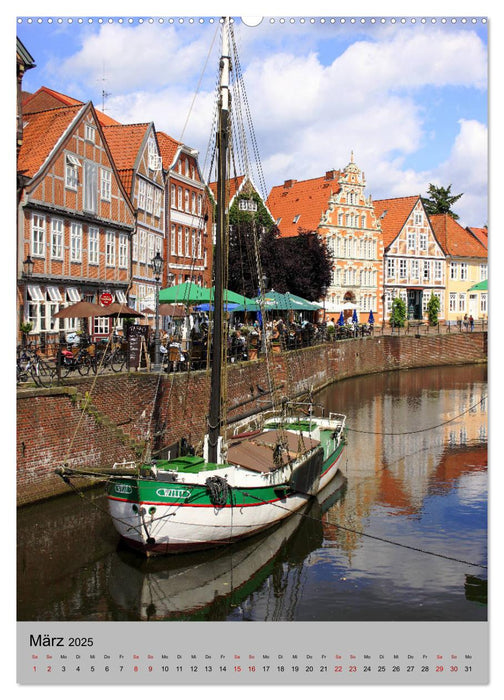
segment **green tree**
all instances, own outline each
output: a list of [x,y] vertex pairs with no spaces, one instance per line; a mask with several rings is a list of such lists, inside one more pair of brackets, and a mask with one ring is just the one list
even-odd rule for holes
[[440,302],[438,297],[433,294],[432,293],[427,305],[427,310],[429,325],[431,326],[435,326],[438,324],[438,320],[440,308]]
[[310,301],[316,301],[322,297],[326,288],[330,285],[332,277],[332,255],[323,239],[314,232],[300,229],[298,236],[282,238],[278,241],[282,266],[285,272],[287,291],[302,297]]
[[421,198],[428,215],[447,214],[455,220],[459,220],[459,216],[456,213],[452,211],[452,207],[463,195],[463,193],[456,195],[451,195],[451,184],[446,188],[441,186],[439,187],[429,183],[428,198]]
[[406,319],[407,314],[406,303],[402,299],[398,298],[394,298],[392,301],[392,305],[390,319],[390,325],[393,327],[404,327]]

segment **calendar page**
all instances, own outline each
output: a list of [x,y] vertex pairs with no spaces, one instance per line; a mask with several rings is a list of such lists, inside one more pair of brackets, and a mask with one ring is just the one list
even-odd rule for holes
[[297,686],[488,686],[490,679],[488,588],[488,63],[490,19],[478,13],[460,15],[384,14],[302,14],[271,10],[261,16],[185,14],[190,8],[147,9],[136,5],[133,14],[66,15],[43,10],[17,16],[17,194],[16,213],[17,481],[16,682],[23,687],[96,685]]

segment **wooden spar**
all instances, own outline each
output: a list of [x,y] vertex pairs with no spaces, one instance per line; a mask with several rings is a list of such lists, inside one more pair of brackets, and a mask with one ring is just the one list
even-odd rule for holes
[[219,124],[217,136],[218,160],[216,241],[214,257],[214,313],[212,367],[211,372],[209,417],[208,422],[208,461],[216,464],[220,461],[219,446],[222,424],[222,391],[223,339],[223,278],[225,249],[224,240],[226,225],[226,205],[227,157],[229,133],[229,79],[230,67],[229,44],[229,18],[224,18],[224,22],[222,34],[222,43],[219,109]]

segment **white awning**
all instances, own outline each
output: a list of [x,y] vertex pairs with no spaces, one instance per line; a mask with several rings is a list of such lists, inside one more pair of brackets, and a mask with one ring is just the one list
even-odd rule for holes
[[32,301],[44,301],[45,297],[39,285],[27,285],[27,291]]
[[81,296],[77,288],[72,287],[68,287],[66,290],[66,294],[69,301],[75,303],[81,301]]
[[64,302],[59,289],[60,288],[53,286],[49,286],[46,288],[49,296],[50,301],[60,303]]
[[78,167],[82,167],[80,160],[75,156],[71,154],[66,154],[66,156],[67,162],[74,166]]

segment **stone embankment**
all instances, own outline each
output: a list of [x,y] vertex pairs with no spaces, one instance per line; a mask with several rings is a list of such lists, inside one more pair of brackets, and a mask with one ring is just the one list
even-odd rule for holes
[[[68,492],[68,487],[53,471],[62,464],[84,468],[109,468],[116,462],[135,460],[145,454],[146,446],[152,442],[157,453],[163,455],[183,437],[196,446],[205,429],[208,404],[209,375],[205,370],[193,373],[179,372],[161,376],[141,373],[127,373],[72,379],[72,384],[50,389],[20,390],[17,397],[17,503],[23,505]],[[329,343],[300,350],[272,355],[277,398],[294,398],[309,390],[315,391],[336,381],[351,377],[401,369],[486,362],[487,358],[487,332],[475,332],[419,337],[379,336]],[[271,402],[267,372],[263,360],[229,366],[226,394],[229,423],[266,408]]]

